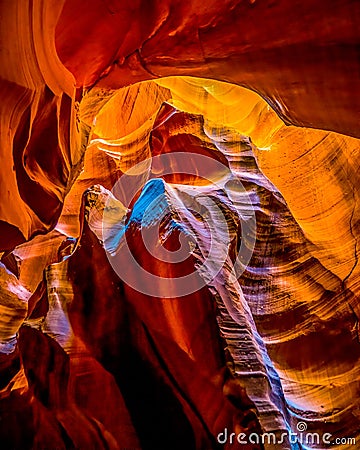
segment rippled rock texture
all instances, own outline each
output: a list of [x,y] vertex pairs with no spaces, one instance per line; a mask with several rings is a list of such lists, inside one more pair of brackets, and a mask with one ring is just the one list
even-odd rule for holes
[[0,328],[0,440],[3,449],[258,449],[357,448],[360,444],[360,367],[358,238],[359,234],[359,47],[360,3],[353,1],[314,2],[216,1],[207,2],[145,1],[63,1],[1,1],[1,89]]

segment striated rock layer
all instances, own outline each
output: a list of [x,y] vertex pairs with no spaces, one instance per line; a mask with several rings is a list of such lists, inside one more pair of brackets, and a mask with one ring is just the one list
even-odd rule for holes
[[1,3],[1,89],[0,326],[0,436],[3,449],[126,449],[259,449],[356,448],[360,441],[360,371],[358,235],[359,159],[359,2],[335,1],[329,5],[308,0],[301,2],[230,1],[209,3],[96,1],[88,2],[17,0]]

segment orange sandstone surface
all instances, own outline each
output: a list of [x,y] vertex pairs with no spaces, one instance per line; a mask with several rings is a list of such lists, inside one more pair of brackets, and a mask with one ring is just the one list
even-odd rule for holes
[[360,447],[360,301],[359,234],[360,5],[357,1],[230,0],[205,2],[150,1],[7,0],[0,2],[1,94],[0,113],[0,449],[239,449],[252,450],[337,448],[343,450]]

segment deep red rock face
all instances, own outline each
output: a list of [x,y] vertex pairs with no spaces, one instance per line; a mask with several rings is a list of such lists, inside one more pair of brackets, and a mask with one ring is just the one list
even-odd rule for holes
[[359,50],[360,2],[350,1],[317,2],[249,1],[92,1],[15,0],[1,3],[0,210],[0,449],[259,449],[358,448],[360,444],[359,358],[360,274],[358,265],[360,69]]

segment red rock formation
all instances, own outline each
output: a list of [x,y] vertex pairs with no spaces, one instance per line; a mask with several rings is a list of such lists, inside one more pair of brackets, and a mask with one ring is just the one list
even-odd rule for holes
[[[326,448],[327,443],[303,442],[300,431],[344,439],[337,448],[356,448],[349,439],[359,441],[359,352],[358,181],[360,63],[358,59],[360,4],[354,1],[313,2],[215,1],[207,2],[150,1],[134,2],[93,0],[89,2],[18,0],[0,3],[1,89],[0,330],[0,448],[188,449],[233,448],[256,449],[291,448],[288,431],[297,432],[297,448]],[[271,431],[278,443],[255,441]]]

